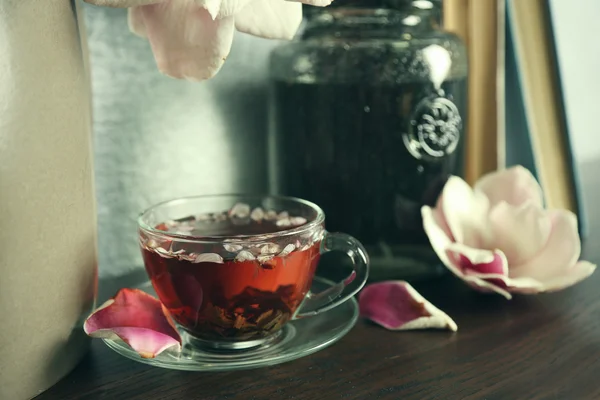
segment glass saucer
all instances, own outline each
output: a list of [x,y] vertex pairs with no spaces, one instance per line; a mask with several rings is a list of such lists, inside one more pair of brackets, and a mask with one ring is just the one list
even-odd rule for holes
[[[342,304],[330,310],[312,317],[289,322],[283,328],[278,336],[266,344],[251,350],[232,353],[224,353],[208,352],[191,345],[190,336],[180,330],[183,342],[182,351],[178,352],[165,351],[152,359],[142,358],[122,341],[103,339],[109,348],[123,356],[135,361],[162,368],[190,371],[218,371],[247,369],[275,365],[309,355],[330,345],[342,338],[355,324],[358,318],[358,303],[352,298]],[[323,278],[315,277],[312,285],[311,290],[318,293],[331,287],[335,283]],[[138,287],[154,296],[155,293],[149,281]]]

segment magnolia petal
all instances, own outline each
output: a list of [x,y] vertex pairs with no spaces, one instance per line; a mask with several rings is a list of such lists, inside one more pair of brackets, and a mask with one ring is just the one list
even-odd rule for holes
[[586,261],[579,261],[562,275],[549,279],[545,282],[541,291],[550,292],[561,290],[574,285],[589,277],[596,270],[596,265]]
[[235,15],[237,21],[237,17],[241,11],[243,11],[248,4],[257,0],[221,0],[221,4],[217,18],[223,18]]
[[111,7],[122,8],[126,8],[146,5],[158,3],[164,0],[84,0],[85,2],[99,6]]
[[265,213],[264,218],[265,219],[269,221],[276,220],[278,219],[278,215],[276,211],[272,210],[269,210]]
[[197,4],[206,9],[210,14],[213,19],[219,19],[232,16],[236,14],[246,6],[251,0],[194,0],[196,4]]
[[454,263],[454,260],[448,257],[446,250],[452,241],[445,230],[439,225],[434,213],[434,209],[428,206],[423,206],[421,209],[421,213],[423,222],[423,226],[432,247],[444,265],[452,271],[455,275],[460,276],[462,275],[459,265]]
[[[424,229],[434,250],[442,262],[448,269],[474,289],[485,292],[492,292],[500,294],[508,299],[513,298],[508,290],[522,292],[534,292],[539,291],[540,283],[534,280],[525,278],[517,280],[510,279],[505,274],[505,270],[508,266],[505,258],[501,252],[497,255],[490,251],[467,248],[457,243],[453,243],[436,220],[433,211],[430,207],[424,206],[421,210]],[[473,262],[480,264],[474,267]],[[462,255],[463,251],[467,255]],[[512,290],[515,286],[517,290]]]
[[473,191],[469,185],[459,177],[451,176],[446,183],[442,192],[443,200],[442,206],[445,219],[455,240],[468,246],[475,248],[485,248],[490,240],[488,236],[492,233],[488,231],[487,222],[487,216],[489,209],[489,203],[487,197],[482,193]]
[[513,268],[529,260],[537,254],[545,245],[550,235],[552,223],[547,212],[535,204],[530,199],[519,206],[515,206],[503,201],[499,202],[490,212],[489,216],[490,226],[493,233],[493,243],[495,248],[501,248],[509,262],[509,265]]
[[301,3],[313,6],[321,7],[325,7],[330,5],[333,1],[334,0],[287,0],[292,2],[297,1]]
[[508,289],[503,280],[498,278],[492,278],[484,279],[478,276],[472,275],[474,276],[463,276],[462,279],[473,288],[479,291],[484,292],[496,293],[502,295],[508,300],[512,299],[512,294],[506,289]]
[[279,252],[280,251],[280,247],[278,244],[274,243],[269,243],[262,245],[260,248],[260,253],[263,255],[273,255]]
[[237,203],[229,210],[228,214],[230,218],[238,218],[243,219],[248,218],[251,212],[251,206],[245,203]]
[[246,250],[242,250],[236,255],[235,260],[235,261],[239,262],[252,261],[256,259],[256,258],[251,252]]
[[147,38],[147,32],[141,7],[133,7],[128,9],[128,23],[130,31],[140,37]]
[[444,232],[451,241],[454,241],[454,238],[451,232],[450,228],[443,212],[443,192],[438,198],[436,203],[436,207],[432,209],[433,217],[436,223]]
[[297,226],[304,225],[307,221],[307,219],[303,217],[291,217],[290,220],[291,225]]
[[203,253],[199,254],[194,258],[193,263],[215,263],[221,264],[225,263],[223,257],[216,253]]
[[248,4],[235,15],[235,26],[238,31],[261,37],[272,39],[284,39],[288,40],[294,37],[302,20],[302,6],[300,3],[272,0],[254,0]]
[[159,300],[140,290],[134,289],[121,289],[114,297],[106,302],[89,316],[84,323],[84,330],[89,336],[98,338],[121,339],[144,358],[153,358],[165,350],[171,348],[181,349],[181,339],[166,311]]
[[481,249],[474,249],[459,243],[451,243],[447,248],[447,255],[454,265],[457,265],[461,272],[458,276],[476,289],[486,292],[495,292],[500,294],[509,299],[512,297],[509,292],[508,264],[505,256],[502,251],[498,250],[492,251]]
[[219,13],[221,6],[222,0],[195,0],[196,3],[208,11],[210,15],[213,20],[216,19]]
[[506,257],[502,251],[496,250],[492,252],[487,250],[471,249],[457,243],[453,243],[448,248],[449,257],[453,259],[456,264],[459,264],[464,274],[459,277],[466,281],[471,286],[479,290],[487,292],[495,292],[502,295],[508,299],[513,298],[509,292],[527,294],[539,293],[544,287],[539,281],[529,277],[512,278],[508,276],[509,266]]
[[487,174],[478,180],[474,186],[475,190],[483,192],[488,198],[492,207],[502,201],[508,202],[510,205],[519,206],[527,201],[531,201],[537,206],[542,208],[544,203],[543,191],[540,185],[530,171],[520,165],[506,169],[497,171]]
[[461,269],[465,274],[478,275],[508,276],[508,263],[506,257],[502,251],[497,249],[493,251],[482,249],[475,249],[460,243],[452,243],[447,247],[447,251],[452,253],[458,261],[454,261],[460,265]]
[[544,291],[544,286],[538,281],[534,279],[526,277],[516,278],[511,278],[504,276],[497,275],[493,276],[475,275],[465,275],[463,278],[469,285],[481,291],[488,292],[494,292],[502,295],[508,299],[512,298],[511,293],[528,294],[535,294]]
[[284,257],[288,255],[294,251],[296,247],[294,244],[287,244],[284,248],[277,256],[280,257]]
[[551,289],[558,286],[565,288],[566,282],[578,283],[578,276],[589,276],[593,271],[588,264],[582,264],[587,267],[580,271],[572,270],[581,255],[581,243],[578,232],[577,217],[572,212],[564,210],[552,210],[548,212],[552,225],[550,235],[546,244],[535,257],[511,270],[512,276],[517,277],[526,276],[537,280]]
[[256,208],[251,211],[250,216],[250,218],[255,221],[260,221],[264,218],[265,214],[263,209],[259,207]]
[[159,69],[162,73],[175,78],[196,81],[205,80],[212,77],[219,71],[228,55],[232,44],[234,28],[234,21],[232,17],[213,20],[208,11],[195,3],[187,1],[168,0],[163,3],[149,5],[141,8],[143,15],[148,37]]
[[233,253],[241,251],[243,249],[243,245],[240,244],[231,240],[226,240],[224,244],[223,245],[224,249],[229,252],[233,252]]
[[359,300],[360,314],[365,317],[389,330],[405,330],[435,328],[456,331],[458,326],[448,315],[436,307],[424,298],[408,283],[404,281],[390,281],[372,284],[366,287],[361,291]]

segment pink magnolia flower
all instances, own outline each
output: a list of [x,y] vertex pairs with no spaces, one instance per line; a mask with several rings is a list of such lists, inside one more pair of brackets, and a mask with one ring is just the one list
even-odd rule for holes
[[144,358],[153,358],[162,352],[170,348],[181,350],[181,338],[167,312],[158,299],[138,289],[121,289],[116,296],[106,302],[89,316],[84,323],[84,330],[90,337],[112,339],[110,340],[121,339]]
[[297,0],[293,1],[281,0],[84,0],[90,3],[101,6],[129,8],[129,26],[134,33],[149,40],[159,69],[163,73],[174,78],[192,80],[204,80],[213,77],[221,68],[230,51],[234,30],[265,38],[278,39],[291,39],[295,34],[302,20],[302,3],[318,6],[328,6],[332,0]]
[[496,292],[510,299],[512,293],[530,294],[560,290],[579,282],[592,274],[596,266],[586,261],[578,261],[581,253],[581,243],[578,233],[576,216],[570,211],[544,209],[542,190],[532,174],[523,167],[518,166],[488,174],[480,179],[473,189],[459,177],[451,177],[446,184],[435,208],[424,206],[422,210],[423,224],[432,246],[443,263],[456,275],[475,288],[484,291]]

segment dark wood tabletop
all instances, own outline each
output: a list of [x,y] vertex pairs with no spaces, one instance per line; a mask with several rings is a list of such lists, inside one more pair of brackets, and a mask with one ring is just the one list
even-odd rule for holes
[[[600,272],[596,273],[586,281],[559,293],[516,297],[509,302],[500,296],[475,293],[455,278],[447,277],[413,285],[427,298],[449,314],[458,324],[459,332],[437,331],[391,332],[362,320],[339,342],[315,354],[277,366],[247,371],[213,373],[183,372],[155,368],[125,359],[106,347],[102,341],[94,339],[90,352],[70,375],[35,399],[181,400],[270,399],[322,400],[333,399],[458,399],[513,400],[556,399],[575,400],[600,399]],[[600,213],[595,208],[595,201],[600,198],[600,162],[583,164],[581,171],[586,202],[589,233],[584,245],[584,259],[600,263]],[[114,295],[114,285],[127,286],[139,277],[131,275],[116,281],[103,281],[101,296]]]

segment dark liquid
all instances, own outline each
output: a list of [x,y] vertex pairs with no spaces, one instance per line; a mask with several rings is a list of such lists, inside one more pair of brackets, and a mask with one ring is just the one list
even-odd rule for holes
[[[420,209],[424,205],[433,205],[450,174],[462,176],[464,110],[466,105],[466,80],[447,81],[436,93],[430,83],[403,84],[396,86],[368,86],[336,84],[306,84],[275,82],[274,87],[271,139],[276,157],[271,168],[274,172],[273,185],[277,193],[305,198],[321,206],[327,214],[327,230],[348,232],[367,246],[375,268],[378,257],[387,251],[395,255],[399,249],[429,248],[428,240],[423,230]],[[444,131],[450,125],[430,125],[434,141],[424,138],[429,149],[417,148],[420,158],[410,152],[406,144],[406,138],[418,139],[418,125],[410,121],[449,121],[447,113],[436,114],[423,100],[441,98],[454,104],[460,123],[458,135],[442,138]]]
[[[146,268],[159,298],[171,314],[174,320],[195,337],[207,340],[225,340],[238,341],[262,339],[276,331],[293,316],[310,287],[319,258],[319,242],[301,245],[289,238],[288,242],[278,242],[272,250],[274,256],[261,257],[261,250],[266,244],[243,250],[255,255],[256,259],[246,260],[236,259],[241,251],[233,242],[225,249],[223,243],[207,244],[194,244],[162,242],[159,247],[175,254],[162,255],[155,249],[143,244],[142,252]],[[237,226],[228,220],[218,222],[218,234],[232,236],[249,233],[266,234],[282,229],[269,221],[251,222]],[[220,254],[224,262],[193,262],[195,254]],[[279,255],[284,248],[294,243],[298,244],[289,254]],[[205,226],[204,235],[216,235],[215,231],[208,231]],[[167,230],[166,225],[162,224],[157,227],[162,230]]]

